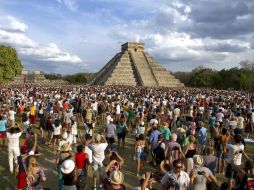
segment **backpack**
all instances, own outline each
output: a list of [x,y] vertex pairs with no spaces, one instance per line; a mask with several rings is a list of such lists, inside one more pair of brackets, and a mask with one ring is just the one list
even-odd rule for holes
[[223,151],[223,147],[222,143],[218,140],[215,140],[214,142],[214,146],[216,150],[221,151]]
[[165,159],[164,151],[162,147],[161,149],[161,146],[162,142],[153,150],[155,157],[156,164],[157,163],[159,163]]
[[79,175],[77,178],[76,187],[77,185],[77,190],[84,190],[86,186],[86,176],[84,175]]
[[25,111],[22,115],[22,122],[26,122],[28,119],[27,113]]

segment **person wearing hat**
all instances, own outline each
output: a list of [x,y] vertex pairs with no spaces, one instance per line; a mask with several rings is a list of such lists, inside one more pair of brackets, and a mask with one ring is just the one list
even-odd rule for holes
[[75,190],[77,189],[76,185],[77,179],[77,177],[75,169],[75,164],[73,160],[69,159],[66,159],[61,165],[61,169],[63,185],[62,188],[64,190]]
[[139,139],[139,137],[142,133],[143,136],[145,132],[145,126],[143,121],[137,126],[136,131],[136,141],[140,140]]
[[184,171],[183,170],[183,163],[179,160],[174,160],[173,163],[173,170],[166,173],[163,177],[160,182],[161,182],[163,188],[161,189],[166,190],[168,189],[168,186],[172,185],[174,185],[170,183],[176,182],[179,185],[180,189],[181,190],[187,190],[189,189],[190,179],[188,174]]
[[62,188],[62,179],[61,164],[66,160],[71,158],[72,156],[70,152],[71,148],[70,144],[69,143],[65,143],[61,146],[60,151],[57,155],[56,161],[55,162],[57,166],[58,176],[58,189],[61,190]]
[[194,190],[206,190],[207,188],[207,184],[208,182],[212,182],[216,184],[217,182],[216,177],[212,174],[211,170],[206,167],[202,166],[204,165],[204,161],[202,156],[200,155],[194,155],[193,160],[194,164],[194,168],[190,173],[190,188],[192,188]]
[[109,179],[105,179],[103,183],[104,187],[104,190],[125,190],[126,188],[123,184],[124,180],[124,176],[122,172],[118,170],[114,170],[116,171],[113,171],[110,175]]

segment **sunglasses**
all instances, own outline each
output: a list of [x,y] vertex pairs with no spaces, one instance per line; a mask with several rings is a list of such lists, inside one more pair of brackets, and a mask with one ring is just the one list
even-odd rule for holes
[[179,166],[175,166],[175,168],[180,169],[183,167],[181,166],[177,165]]

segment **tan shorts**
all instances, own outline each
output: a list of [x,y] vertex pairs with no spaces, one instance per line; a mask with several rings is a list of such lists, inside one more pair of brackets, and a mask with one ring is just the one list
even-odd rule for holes
[[93,171],[93,175],[96,176],[97,171],[99,171],[99,174],[102,175],[104,174],[104,165],[102,163],[98,163],[94,162],[92,164]]

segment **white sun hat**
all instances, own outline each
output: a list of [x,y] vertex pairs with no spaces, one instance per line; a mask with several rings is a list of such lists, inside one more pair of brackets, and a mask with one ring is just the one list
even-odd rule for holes
[[74,169],[75,168],[75,164],[73,160],[67,159],[69,160],[65,160],[61,165],[61,169],[62,173],[66,174],[70,174]]

